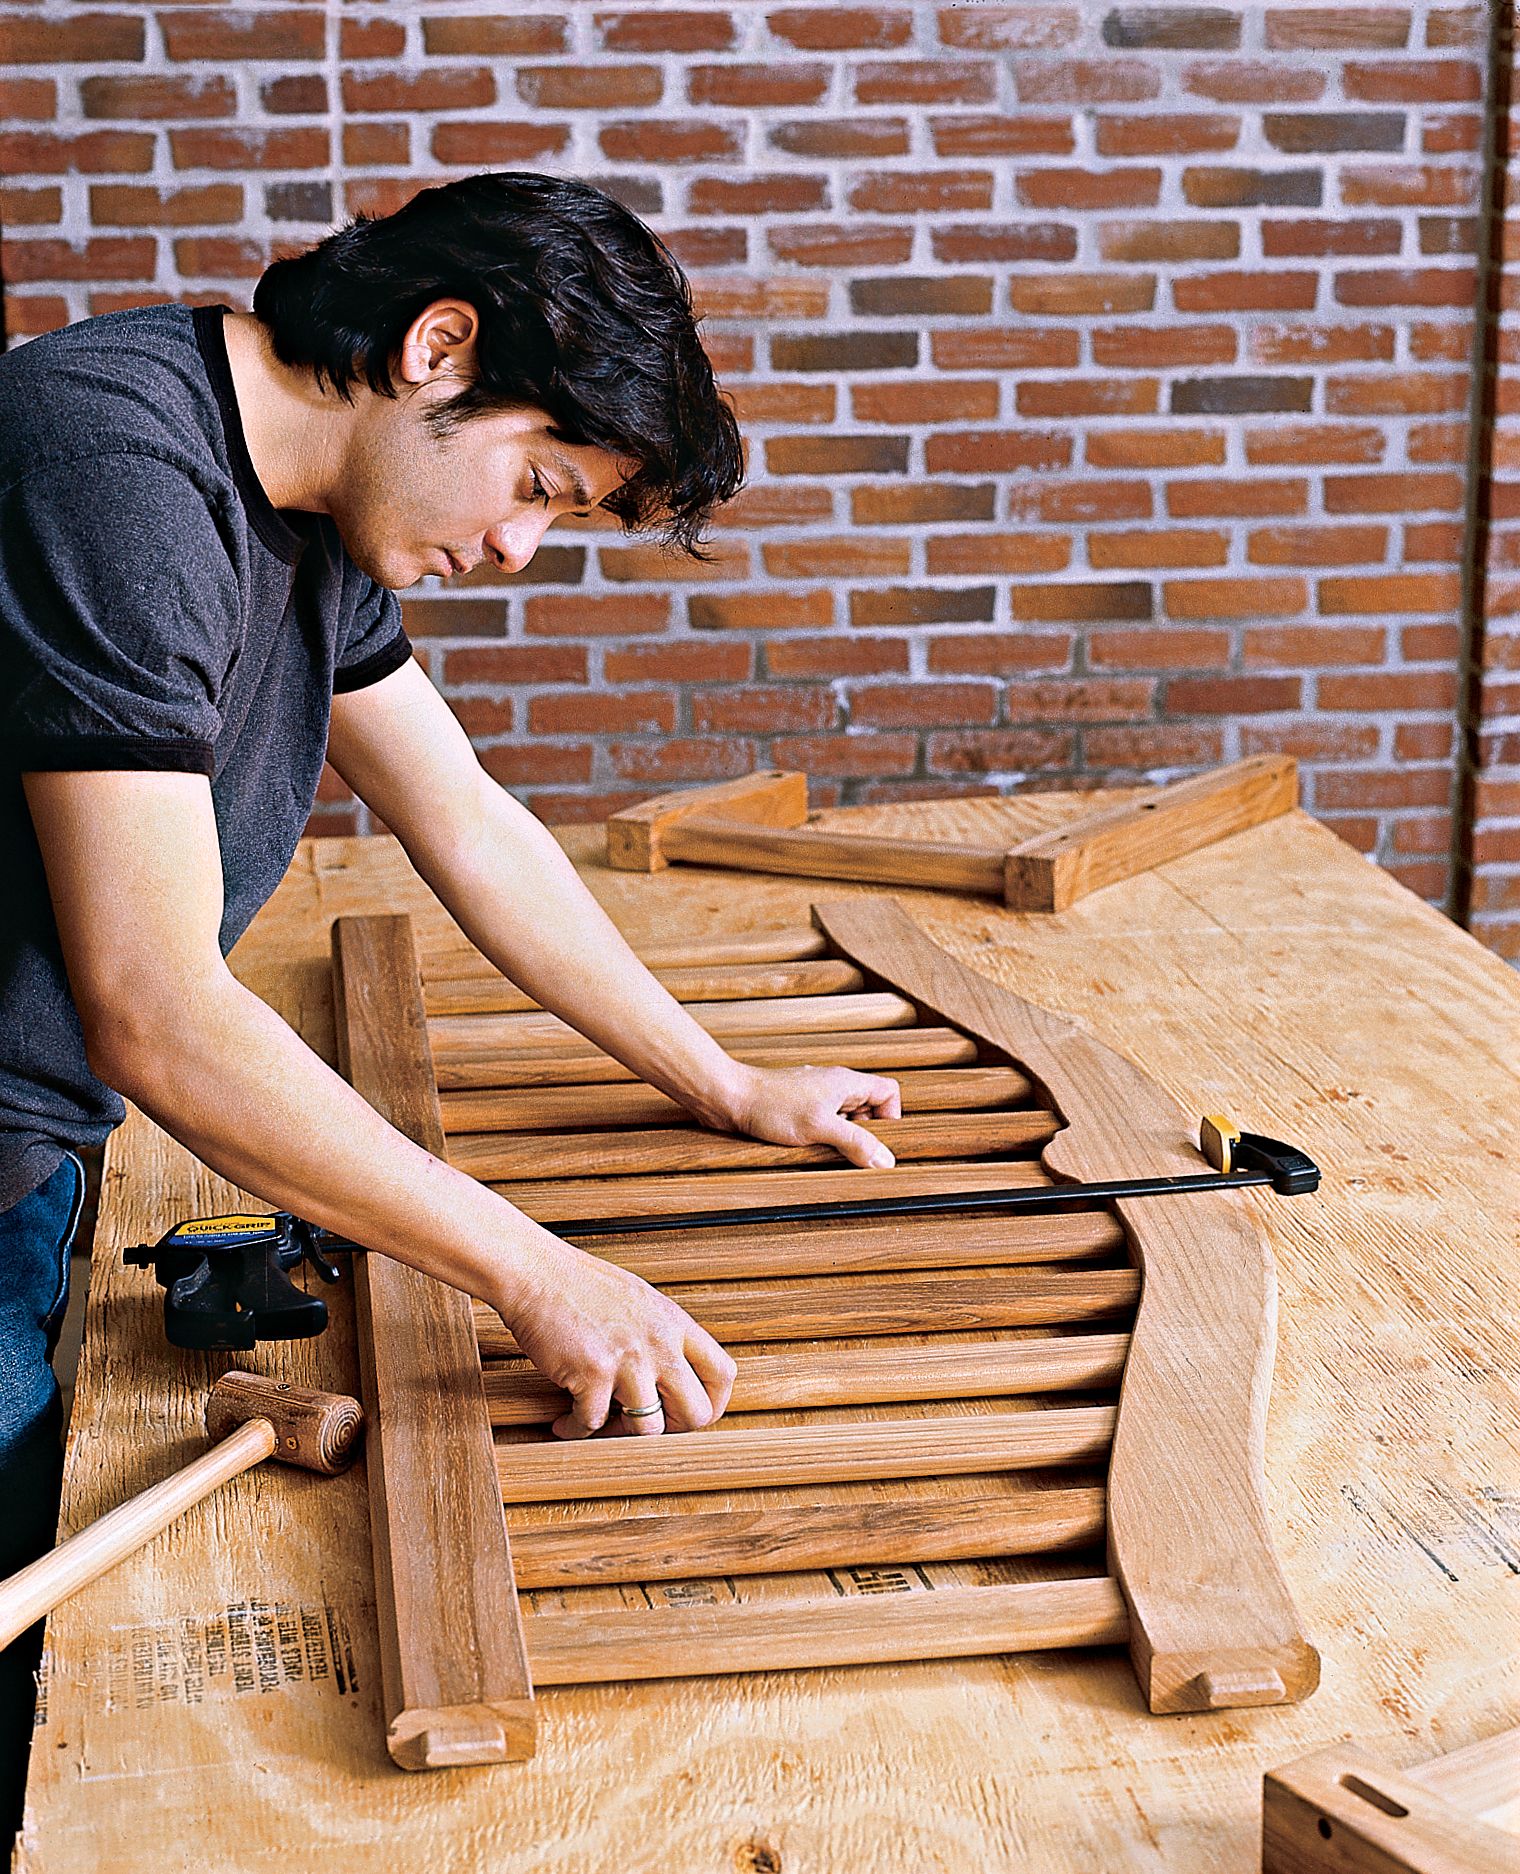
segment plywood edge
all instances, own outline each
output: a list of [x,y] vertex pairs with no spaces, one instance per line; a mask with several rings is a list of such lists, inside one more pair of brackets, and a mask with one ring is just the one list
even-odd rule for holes
[[[360,1253],[354,1260],[361,1381],[368,1421],[366,1457],[388,1748],[397,1764],[413,1770],[530,1756],[534,1747],[533,1694],[502,1509],[469,1296],[384,1256]],[[335,1013],[341,1068],[357,1092],[415,1142],[441,1157],[444,1137],[429,1056],[414,942],[408,917],[340,917],[332,929]]]
[[1366,1752],[1349,1744],[1337,1744],[1310,1754],[1265,1775],[1263,1789],[1262,1874],[1513,1874],[1520,1861],[1520,1837],[1473,1818],[1411,1776],[1388,1770]]
[[[1319,1655],[1303,1633],[1273,1547],[1265,1506],[1265,1414],[1275,1342],[1275,1272],[1267,1243],[1233,1192],[1120,1202],[1116,1207],[1143,1277],[1109,1470],[1109,1565],[1129,1604],[1131,1653],[1144,1696],[1154,1712],[1175,1712],[1285,1702],[1307,1696],[1319,1682]],[[838,951],[930,1012],[1009,1056],[1028,1073],[1066,1122],[1041,1157],[1054,1177],[1085,1180],[1206,1171],[1181,1110],[1137,1067],[1059,1015],[1026,1002],[943,951],[890,899],[815,906],[815,919]]]

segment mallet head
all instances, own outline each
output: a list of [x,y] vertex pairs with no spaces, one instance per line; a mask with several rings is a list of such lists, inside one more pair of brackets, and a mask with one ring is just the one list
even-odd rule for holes
[[357,1454],[364,1413],[354,1398],[279,1382],[270,1377],[233,1369],[219,1377],[207,1398],[205,1417],[208,1434],[218,1440],[253,1418],[265,1418],[272,1424],[277,1441],[273,1457],[326,1475],[345,1470]]

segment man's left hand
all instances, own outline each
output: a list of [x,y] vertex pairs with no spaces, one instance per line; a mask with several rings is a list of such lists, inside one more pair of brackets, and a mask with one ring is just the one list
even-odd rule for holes
[[773,1143],[791,1145],[822,1143],[834,1146],[851,1164],[864,1168],[888,1169],[896,1162],[891,1151],[860,1122],[901,1117],[900,1089],[894,1080],[841,1067],[805,1066],[793,1068],[747,1068],[729,1119],[735,1130]]

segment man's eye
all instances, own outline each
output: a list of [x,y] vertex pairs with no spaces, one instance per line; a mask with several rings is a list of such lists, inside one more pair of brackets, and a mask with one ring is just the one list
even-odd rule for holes
[[549,492],[542,483],[537,472],[533,471],[531,481],[533,502],[542,501],[545,506],[549,505],[550,497]]

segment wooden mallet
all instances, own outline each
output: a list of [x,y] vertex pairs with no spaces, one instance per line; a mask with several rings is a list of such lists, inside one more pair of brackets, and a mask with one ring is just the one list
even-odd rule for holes
[[347,1396],[298,1387],[244,1371],[230,1370],[217,1380],[208,1396],[205,1417],[208,1434],[219,1442],[198,1459],[81,1530],[52,1551],[0,1583],[0,1649],[8,1645],[45,1613],[131,1554],[221,1484],[271,1456],[327,1476],[344,1470],[356,1456],[363,1416],[359,1403]]

